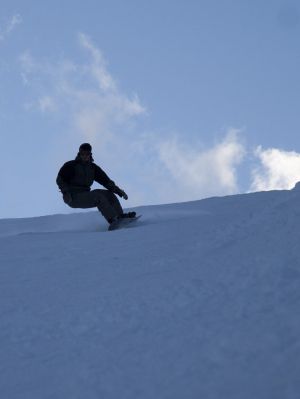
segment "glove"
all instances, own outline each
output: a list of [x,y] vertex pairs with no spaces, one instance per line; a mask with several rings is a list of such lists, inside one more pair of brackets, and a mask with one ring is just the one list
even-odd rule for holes
[[122,194],[122,197],[126,200],[128,200],[128,195],[124,192],[126,191],[121,190]]
[[70,193],[68,192],[64,192],[63,195],[63,199],[66,204],[70,205],[72,201],[72,197]]
[[128,195],[124,192],[126,191],[124,191],[118,187],[116,187],[115,192],[115,193],[121,197],[122,197],[126,200],[128,200]]

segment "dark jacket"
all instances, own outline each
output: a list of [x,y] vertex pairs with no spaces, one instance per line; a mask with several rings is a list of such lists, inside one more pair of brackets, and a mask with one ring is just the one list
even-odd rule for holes
[[66,162],[61,168],[59,172],[57,177],[56,182],[60,189],[62,193],[68,193],[72,194],[86,191],[90,191],[92,185],[94,181],[102,185],[109,190],[118,194],[119,188],[115,184],[100,167],[93,162],[82,162],[78,156],[75,160]]

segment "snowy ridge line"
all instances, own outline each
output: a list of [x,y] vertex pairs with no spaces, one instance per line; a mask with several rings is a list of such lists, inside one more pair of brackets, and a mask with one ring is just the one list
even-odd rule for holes
[[[279,191],[244,194],[222,197],[216,197],[195,201],[180,203],[139,207],[135,209],[139,214],[143,214],[142,224],[150,223],[153,224],[170,222],[182,219],[195,219],[204,220],[217,217],[225,218],[228,211],[231,213],[234,207],[236,212],[239,212],[239,207],[242,206],[244,220],[238,222],[235,217],[232,222],[232,226],[238,223],[257,223],[265,206],[267,212],[271,212],[277,206],[298,197],[297,191]],[[27,218],[7,219],[0,219],[0,238],[2,237],[26,234],[81,232],[102,232],[107,230],[107,224],[100,215],[95,211],[90,212],[80,212],[68,214],[59,214]],[[262,198],[258,207],[254,198],[258,199],[258,196]]]

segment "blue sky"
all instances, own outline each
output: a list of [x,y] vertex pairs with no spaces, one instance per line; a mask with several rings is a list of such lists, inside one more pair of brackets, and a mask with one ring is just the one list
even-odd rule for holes
[[0,29],[0,129],[2,149],[0,176],[2,187],[0,202],[0,217],[24,217],[72,211],[62,203],[55,181],[56,175],[62,163],[75,157],[79,144],[88,140],[93,146],[95,160],[129,196],[126,206],[193,200],[215,195],[223,195],[249,191],[291,188],[300,178],[300,78],[300,8],[297,1],[214,1],[155,1],[56,1],[48,2],[3,0],[1,4]]

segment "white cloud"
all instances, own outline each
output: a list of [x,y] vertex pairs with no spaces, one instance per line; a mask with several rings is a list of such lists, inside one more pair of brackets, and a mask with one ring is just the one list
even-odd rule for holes
[[142,105],[136,93],[130,98],[119,89],[115,81],[107,69],[105,60],[101,52],[86,35],[81,33],[78,38],[80,46],[86,50],[89,56],[89,60],[77,65],[68,59],[58,63],[37,60],[28,52],[23,53],[20,58],[22,80],[25,85],[31,85],[36,92],[37,99],[26,102],[35,105],[35,109],[45,112],[51,112],[58,109],[65,113],[66,119],[69,118],[70,126],[80,139],[95,141],[102,144],[113,137],[117,127],[121,126],[125,129],[131,119],[147,112]]
[[274,148],[263,150],[259,145],[255,152],[255,156],[260,160],[260,165],[252,171],[252,178],[251,191],[261,191],[287,189],[293,188],[296,182],[300,181],[300,154],[293,151],[286,151]]
[[57,106],[54,99],[48,96],[42,96],[38,101],[39,107],[42,112],[53,112],[57,111]]
[[6,31],[8,35],[10,33],[15,29],[15,27],[18,25],[22,22],[22,17],[18,14],[16,14],[12,16],[12,17],[9,21],[7,25]]
[[194,198],[199,198],[205,196],[227,194],[238,192],[237,175],[237,167],[243,159],[245,154],[245,149],[243,145],[239,140],[238,131],[230,128],[224,140],[209,149],[197,149],[193,146],[187,146],[174,139],[167,141],[162,141],[159,146],[160,159],[169,171],[176,183],[177,190],[183,192],[185,197]]
[[27,51],[22,54],[21,55],[19,58],[21,65],[23,74],[24,73],[29,73],[33,72],[36,67],[36,64],[33,58],[29,52]]
[[0,41],[4,41],[15,29],[22,21],[22,17],[18,14],[15,14],[9,19],[3,28],[0,28]]
[[94,77],[98,83],[99,87],[102,91],[116,91],[116,83],[112,77],[107,70],[106,66],[106,62],[100,50],[93,44],[91,40],[86,34],[80,33],[79,36],[79,41],[80,45],[88,51],[92,57],[92,64],[89,65],[88,68],[90,72]]

